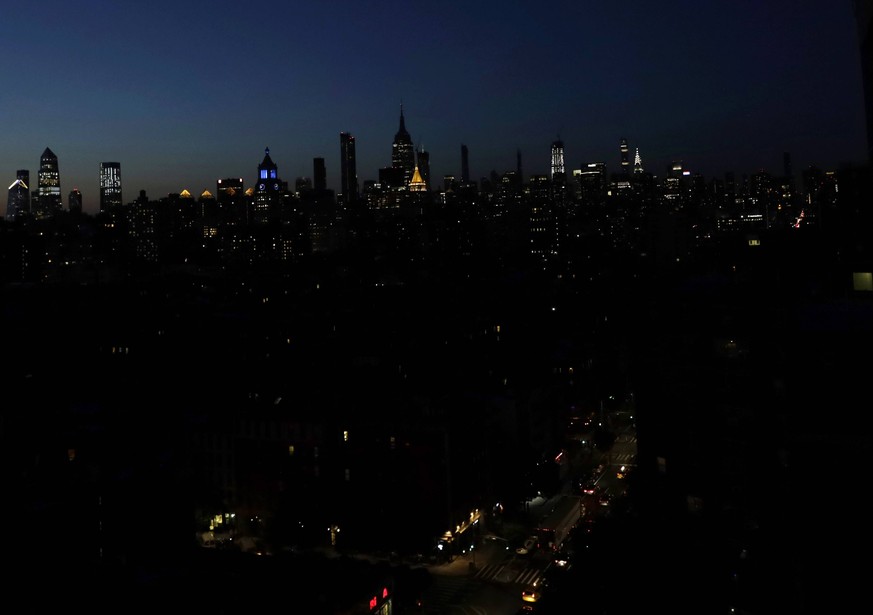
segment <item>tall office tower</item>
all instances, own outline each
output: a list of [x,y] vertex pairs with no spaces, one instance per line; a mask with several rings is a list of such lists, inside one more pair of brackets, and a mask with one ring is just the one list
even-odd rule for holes
[[9,187],[8,192],[6,216],[6,221],[13,222],[17,219],[27,216],[30,212],[30,193],[29,188],[20,175]]
[[523,182],[522,167],[522,160],[521,153],[520,149],[517,149],[516,156],[516,172],[515,179],[518,185],[521,185]]
[[620,139],[621,169],[622,174],[626,174],[630,171],[629,151],[628,142],[626,138],[622,137]]
[[271,160],[269,148],[265,148],[265,155],[262,161],[258,166],[258,178],[255,186],[254,195],[253,217],[255,222],[267,222],[271,215],[278,210],[281,193],[283,185],[278,176],[276,164]]
[[82,195],[78,188],[73,187],[75,188],[69,193],[68,198],[68,209],[70,213],[75,214],[82,214]]
[[341,180],[341,198],[344,204],[348,206],[354,203],[358,200],[358,179],[356,169],[355,137],[346,132],[340,132],[341,150],[340,164]]
[[42,154],[38,174],[37,202],[34,208],[34,217],[39,219],[52,217],[62,210],[62,201],[59,174],[58,157],[47,147]]
[[416,155],[417,162],[416,165],[423,181],[424,181],[427,191],[430,191],[430,172],[429,153],[420,145]]
[[859,46],[862,74],[862,83],[864,94],[868,141],[868,163],[873,165],[873,0],[854,0],[853,5],[858,31]]
[[605,202],[608,187],[606,165],[604,162],[593,162],[586,165],[577,173],[573,172],[577,179],[579,186],[579,192],[581,203],[588,205],[595,205]]
[[392,147],[392,168],[402,169],[404,187],[408,184],[414,171],[415,163],[415,152],[411,137],[406,128],[402,106],[401,104],[399,129],[395,135]]
[[564,159],[564,143],[559,139],[552,143],[551,148],[551,179],[554,180],[556,174],[565,174]]
[[469,168],[468,149],[466,145],[462,144],[461,147],[461,179],[464,184],[469,183]]
[[313,158],[313,188],[315,192],[320,194],[326,191],[327,187],[326,178],[326,167],[324,158],[320,157]]
[[99,184],[100,192],[99,211],[104,212],[121,206],[123,202],[122,195],[122,186],[119,162],[101,162],[100,167]]
[[634,174],[640,174],[644,172],[639,151],[639,148],[635,148],[634,166],[633,170]]

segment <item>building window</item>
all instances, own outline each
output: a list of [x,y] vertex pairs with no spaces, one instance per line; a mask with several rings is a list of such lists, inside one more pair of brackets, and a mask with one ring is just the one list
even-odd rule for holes
[[855,291],[873,291],[873,272],[853,272],[853,287]]

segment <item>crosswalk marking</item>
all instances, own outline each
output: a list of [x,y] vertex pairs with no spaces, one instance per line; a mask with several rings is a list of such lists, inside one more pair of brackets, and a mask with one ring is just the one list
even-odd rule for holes
[[538,568],[530,567],[526,567],[520,570],[516,570],[512,568],[508,568],[505,563],[493,563],[485,566],[479,569],[474,576],[480,580],[490,580],[503,583],[513,583],[525,585],[529,585],[535,582],[539,577],[542,571]]

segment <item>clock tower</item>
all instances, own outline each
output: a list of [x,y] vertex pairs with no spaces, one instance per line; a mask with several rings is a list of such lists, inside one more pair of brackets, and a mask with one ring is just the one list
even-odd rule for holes
[[277,165],[271,160],[269,148],[265,148],[265,155],[262,162],[258,166],[258,176],[254,186],[254,222],[265,222],[270,218],[270,213],[275,211],[279,208],[281,195],[284,190],[284,183],[278,178]]

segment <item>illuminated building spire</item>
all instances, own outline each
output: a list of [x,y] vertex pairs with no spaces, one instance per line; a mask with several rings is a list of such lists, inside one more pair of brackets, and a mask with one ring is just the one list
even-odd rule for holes
[[639,151],[639,147],[635,149],[634,166],[634,174],[639,174],[644,172],[642,165],[641,158]]

